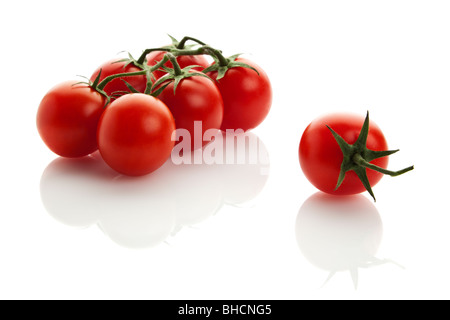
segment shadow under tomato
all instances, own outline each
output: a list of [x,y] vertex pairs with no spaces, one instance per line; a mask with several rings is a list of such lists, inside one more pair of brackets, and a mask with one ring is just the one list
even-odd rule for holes
[[367,268],[393,262],[392,260],[375,258],[382,240],[383,230],[383,224],[378,211],[372,202],[362,195],[348,196],[334,196],[319,192],[307,199],[300,209],[296,221],[296,235],[298,245],[302,253],[310,263],[330,273],[326,283],[338,272],[350,272],[355,288],[358,287],[359,277],[358,268]]
[[[42,174],[40,186],[41,198],[44,206],[50,215],[63,224],[76,227],[87,227],[96,224],[115,242],[122,246],[132,248],[146,248],[156,246],[175,234],[184,227],[194,225],[214,215],[225,205],[241,205],[254,199],[263,189],[268,178],[269,163],[266,158],[263,162],[254,163],[247,161],[241,164],[187,164],[175,165],[170,159],[158,170],[147,176],[135,178],[118,174],[107,166],[98,153],[81,159],[72,159],[58,158],[49,164]],[[259,142],[258,157],[262,154],[268,158],[267,150],[258,137],[252,134]],[[224,135],[214,142],[224,148],[223,153],[227,153]],[[244,152],[256,152],[244,146]]]

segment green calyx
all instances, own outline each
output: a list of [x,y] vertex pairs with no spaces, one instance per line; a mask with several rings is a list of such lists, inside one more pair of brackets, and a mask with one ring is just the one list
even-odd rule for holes
[[354,171],[361,181],[366,189],[375,201],[376,201],[372,188],[368,179],[366,170],[369,169],[391,176],[397,176],[407,172],[413,170],[414,166],[409,167],[398,171],[390,171],[370,163],[373,160],[391,155],[399,151],[400,150],[375,151],[368,149],[366,145],[369,132],[369,112],[368,112],[359,136],[356,142],[352,145],[348,144],[344,139],[331,128],[327,126],[336,140],[343,154],[343,160],[341,165],[341,169],[335,191],[339,188],[343,182],[348,171]]
[[131,64],[143,70],[145,67],[144,65],[140,63],[133,57],[131,53],[127,52],[128,56],[128,58],[121,59],[112,63],[124,63],[123,69],[124,69],[129,65]]
[[174,94],[176,94],[176,90],[178,86],[183,79],[189,78],[195,76],[201,76],[206,78],[212,81],[207,75],[201,72],[195,72],[190,70],[196,67],[201,67],[196,65],[189,66],[183,69],[181,69],[177,61],[175,56],[169,53],[166,55],[173,65],[173,69],[165,66],[160,67],[168,74],[156,81],[153,87],[158,89],[151,93],[156,97],[172,82],[174,82]]
[[78,76],[88,80],[86,81],[81,81],[74,84],[73,85],[73,86],[81,84],[84,84],[90,87],[94,90],[98,92],[100,94],[105,98],[105,105],[102,107],[105,108],[110,103],[111,99],[111,97],[103,90],[104,86],[100,88],[99,85],[102,72],[101,68],[97,76],[94,80],[94,82],[92,82],[89,78],[82,76]]
[[259,72],[253,67],[249,65],[235,60],[242,54],[237,54],[227,58],[223,57],[221,52],[207,46],[206,45],[205,50],[207,52],[209,51],[211,56],[212,56],[216,63],[203,70],[204,73],[212,72],[217,70],[218,74],[216,80],[221,80],[229,69],[239,67],[248,68],[254,71],[259,75]]

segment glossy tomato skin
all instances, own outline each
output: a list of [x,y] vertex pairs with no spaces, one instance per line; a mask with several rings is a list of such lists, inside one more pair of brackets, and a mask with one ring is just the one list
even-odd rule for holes
[[[220,130],[223,118],[223,111],[224,109],[222,97],[218,88],[213,82],[205,77],[199,76],[192,76],[181,80],[174,94],[174,82],[170,83],[158,97],[168,106],[174,117],[177,129],[185,129],[189,132],[191,139],[191,149],[193,150],[201,147],[209,142],[195,143],[197,141],[203,141],[204,134],[207,130],[214,129]],[[196,137],[194,125],[196,121],[201,122],[202,128],[201,133],[201,137]]]
[[[189,66],[198,65],[202,67],[196,67],[191,70],[201,71],[210,65],[208,61],[203,55],[194,55],[192,56],[180,56],[176,58],[179,65],[183,69]],[[153,51],[146,56],[148,66],[155,66],[158,62],[162,60],[166,52],[160,51]],[[153,74],[157,80],[167,74],[166,72],[157,70]],[[165,65],[166,67],[173,68],[173,64],[169,61]]]
[[[216,82],[222,95],[224,103],[224,117],[221,128],[224,132],[228,129],[236,130],[241,128],[245,131],[255,128],[265,119],[270,110],[272,102],[272,90],[269,78],[265,72],[258,66],[254,63],[246,59],[239,58],[235,61],[246,63],[259,71],[259,75],[252,69],[241,67],[232,68],[227,71],[224,77]],[[207,73],[213,79],[217,79],[217,71]]]
[[97,136],[99,148],[102,157],[109,166],[121,174],[132,176],[140,176],[148,174],[162,166],[169,157],[173,148],[172,134],[175,129],[174,118],[165,104],[160,100],[146,94],[130,94],[119,98],[109,105],[100,119]]
[[[342,152],[331,132],[327,127],[327,125],[339,134],[347,143],[351,144],[355,143],[359,135],[365,119],[361,116],[350,114],[330,114],[314,120],[305,130],[301,139],[299,150],[299,159],[303,172],[311,183],[320,190],[327,193],[337,195],[346,195],[362,193],[366,190],[362,183],[354,171],[348,171],[341,186],[335,191],[343,158]],[[367,141],[367,148],[376,151],[388,150],[387,142],[381,130],[374,122],[370,121],[369,128],[369,133]],[[367,169],[367,176],[372,187],[378,183],[383,176],[381,173]],[[370,162],[385,169],[388,167],[388,157],[383,157]]]
[[38,131],[45,144],[55,153],[63,157],[73,158],[82,157],[90,154],[97,150],[97,144],[96,135],[98,122],[103,112],[105,103],[105,98],[100,94],[86,85],[81,84],[75,85],[78,81],[68,81],[58,85],[53,88],[45,95],[40,104],[38,109],[36,122]]
[[[142,93],[146,90],[147,79],[145,75],[140,75],[136,76],[130,76],[118,78],[114,79],[105,86],[104,91],[110,96],[115,92],[122,92],[120,91],[131,92],[122,80],[122,79],[126,81],[130,84],[137,90]],[[101,70],[100,82],[107,77],[113,75],[124,73],[138,72],[143,70],[131,64],[130,64],[125,67],[125,62],[114,63],[120,59],[111,60],[101,65],[92,75],[90,79],[93,83]]]

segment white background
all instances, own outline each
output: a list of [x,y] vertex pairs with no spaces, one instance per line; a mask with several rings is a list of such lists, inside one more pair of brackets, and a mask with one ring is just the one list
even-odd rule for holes
[[[221,3],[214,1],[6,1],[0,9],[1,164],[0,239],[0,299],[270,299],[448,299],[450,281],[448,184],[450,83],[450,3],[446,1],[227,1]],[[114,176],[100,161],[60,162],[42,143],[35,128],[35,115],[41,98],[53,85],[80,75],[89,76],[96,67],[126,49],[138,56],[143,49],[167,44],[167,33],[179,38],[189,34],[223,50],[226,55],[243,52],[267,71],[273,84],[274,100],[270,115],[262,125],[253,131],[264,143],[270,156],[270,176],[261,178],[255,171],[229,168],[168,168],[154,175],[135,181]],[[298,143],[307,124],[321,114],[334,111],[347,111],[364,115],[367,109],[386,135],[391,148],[401,148],[401,152],[390,158],[391,170],[415,164],[416,170],[398,178],[385,177],[374,189],[378,201],[374,204],[367,194],[356,198],[356,205],[309,200],[317,191],[304,177],[298,163]],[[339,271],[325,283],[332,270]],[[152,248],[132,248],[153,244]]]

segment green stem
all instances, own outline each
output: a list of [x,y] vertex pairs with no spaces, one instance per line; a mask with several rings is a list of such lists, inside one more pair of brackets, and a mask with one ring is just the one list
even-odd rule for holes
[[166,54],[161,61],[160,61],[156,64],[150,68],[150,71],[151,73],[157,70],[163,66],[166,62],[170,60],[168,56],[168,54]]
[[[162,51],[166,52],[171,53],[176,56],[200,55],[205,54],[215,56],[218,60],[220,66],[224,67],[228,66],[229,62],[228,59],[223,56],[220,50],[215,49],[207,45],[203,45],[203,46],[197,49],[192,50],[179,48],[179,45],[176,49],[164,48],[160,48],[146,49],[142,54],[137,61],[137,65],[138,64],[142,65],[145,61],[147,55],[152,52],[157,51]],[[185,37],[192,40],[195,38]]]
[[187,56],[200,55],[205,54],[205,52],[204,47],[199,47],[201,48],[191,50],[189,49],[182,49],[172,50],[171,53],[176,56]]
[[119,78],[124,77],[137,76],[144,75],[148,76],[149,71],[151,73],[157,70],[163,66],[169,59],[168,55],[165,55],[163,59],[155,65],[153,66],[149,69],[145,69],[141,71],[125,73],[115,74],[107,77],[102,80],[94,89],[99,89],[97,90],[103,91],[107,84],[113,80]]
[[147,55],[152,52],[157,51],[171,52],[170,51],[170,49],[164,48],[155,48],[151,49],[146,49],[142,54],[137,61],[137,63],[142,65],[145,61]]
[[219,60],[219,64],[221,67],[225,67],[229,65],[229,61],[222,55],[221,51],[220,51],[209,46],[204,46],[199,49],[202,49],[207,53],[214,56]]
[[201,41],[197,39],[192,37],[186,36],[181,40],[177,46],[177,49],[184,49],[185,45],[186,42],[190,40],[196,42],[201,45],[203,46],[207,45]]
[[357,164],[363,167],[391,176],[395,177],[401,175],[414,169],[414,165],[401,170],[397,171],[390,171],[370,163],[365,160],[364,159],[360,154],[356,153],[353,157],[353,161]]
[[172,53],[168,53],[164,56],[166,57],[170,60],[173,66],[175,76],[179,76],[183,74],[182,70],[176,59],[175,55],[172,54]]
[[127,73],[116,74],[109,76],[105,78],[99,83],[95,89],[103,90],[109,82],[117,78],[132,76],[146,75],[147,71],[146,70],[142,70],[142,71]]

